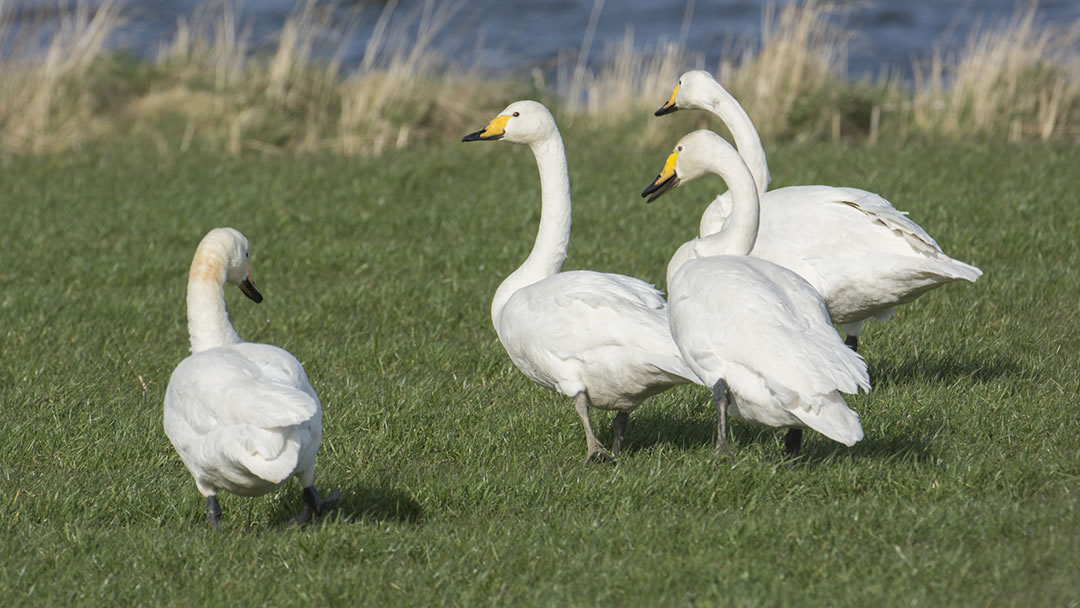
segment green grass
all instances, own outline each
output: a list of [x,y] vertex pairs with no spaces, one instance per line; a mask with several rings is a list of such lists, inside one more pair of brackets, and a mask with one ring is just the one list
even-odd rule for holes
[[[712,451],[714,415],[704,388],[686,386],[648,401],[631,418],[627,451],[616,466],[584,466],[585,441],[570,402],[527,382],[503,353],[489,321],[489,297],[530,248],[539,213],[538,179],[529,151],[506,143],[440,144],[363,160],[317,155],[231,158],[210,150],[162,154],[137,141],[116,141],[53,156],[0,158],[0,400],[0,599],[7,605],[237,604],[242,605],[1075,605],[1080,596],[1075,570],[1080,554],[1077,295],[1080,291],[1076,154],[1074,145],[918,140],[901,145],[792,144],[771,149],[774,184],[829,183],[879,191],[933,234],[950,254],[987,272],[976,285],[949,285],[902,308],[896,320],[869,325],[862,342],[875,390],[848,401],[862,416],[867,439],[849,449],[809,433],[804,464],[785,469],[778,433],[735,422],[733,457],[717,461]],[[296,483],[258,500],[223,495],[223,532],[209,530],[197,490],[161,428],[163,395],[171,370],[188,352],[183,291],[191,255],[207,229],[233,225],[250,237],[261,306],[228,289],[230,315],[243,338],[281,345],[302,360],[323,402],[326,418],[317,485],[343,491],[338,512],[305,530],[286,526],[301,504]],[[659,169],[682,127],[673,121],[670,143],[643,147],[629,128],[566,129],[577,208],[568,268],[594,268],[662,282],[667,256],[690,234],[719,180],[699,180],[647,207],[637,195]],[[593,413],[599,438],[610,443],[610,414]]]

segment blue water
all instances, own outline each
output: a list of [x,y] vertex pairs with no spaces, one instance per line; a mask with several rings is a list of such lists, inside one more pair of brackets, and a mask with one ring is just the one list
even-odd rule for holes
[[[591,0],[473,0],[464,2],[438,43],[455,62],[481,66],[497,73],[514,73],[533,67],[550,68],[560,55],[579,51],[595,1]],[[1022,5],[1016,0],[848,0],[840,2],[849,9],[843,20],[847,30],[857,34],[849,47],[849,76],[876,75],[885,70],[909,76],[913,61],[927,60],[935,48],[947,50],[960,48],[974,23],[991,26],[1008,22]],[[605,46],[620,41],[630,27],[634,33],[635,45],[646,50],[661,40],[676,41],[683,39],[687,0],[606,0],[600,12],[589,60],[601,59]],[[734,42],[759,39],[762,9],[768,0],[695,0],[685,31],[685,47],[706,59],[704,67],[715,68],[722,57],[731,57]],[[129,21],[111,42],[113,47],[127,49],[139,56],[152,57],[159,46],[172,38],[179,17],[189,17],[202,2],[195,0],[124,1]],[[250,0],[240,5],[241,23],[251,28],[253,48],[266,48],[298,1],[294,0]],[[364,44],[387,0],[355,0],[323,4],[337,6],[339,24],[358,15],[360,22],[345,54],[346,65],[358,63],[362,56]],[[1041,0],[1036,19],[1043,23],[1068,24],[1080,20],[1080,0]],[[14,2],[16,23],[35,9],[54,8],[64,0],[23,0]],[[422,8],[425,0],[400,0],[393,13],[401,21]]]

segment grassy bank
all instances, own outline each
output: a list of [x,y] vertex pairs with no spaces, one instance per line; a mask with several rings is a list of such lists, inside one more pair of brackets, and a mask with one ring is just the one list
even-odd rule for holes
[[[328,153],[234,158],[217,145],[194,138],[190,154],[160,153],[151,141],[89,142],[79,152],[0,158],[3,264],[0,274],[0,598],[9,605],[107,604],[624,605],[1070,605],[1080,597],[1073,570],[1080,557],[1080,511],[1076,492],[1080,331],[1073,320],[1080,283],[1074,149],[1067,142],[1026,144],[914,138],[904,144],[791,143],[771,149],[774,184],[835,183],[881,192],[933,234],[950,254],[987,271],[976,285],[946,287],[902,308],[896,320],[870,324],[861,344],[875,389],[850,401],[862,417],[868,438],[849,450],[810,433],[805,464],[784,468],[778,434],[735,423],[733,459],[717,462],[712,453],[714,414],[704,393],[689,386],[648,401],[631,419],[627,452],[617,466],[583,466],[583,432],[569,403],[525,381],[502,352],[487,317],[490,298],[500,280],[524,258],[535,233],[539,199],[536,171],[528,151],[508,144],[438,144],[368,159]],[[194,247],[210,226],[236,226],[251,238],[256,279],[267,301],[257,306],[230,289],[229,312],[242,337],[285,346],[303,362],[326,407],[325,435],[318,473],[321,488],[339,487],[345,499],[336,514],[305,530],[285,527],[300,503],[296,485],[259,500],[224,496],[225,530],[210,532],[195,487],[161,430],[161,404],[169,373],[187,351],[183,286]],[[678,131],[662,145],[643,147],[634,131],[599,127],[566,131],[576,206],[569,267],[623,272],[661,283],[668,254],[697,228],[697,215],[720,183],[701,179],[647,208],[636,194],[655,175]],[[593,415],[599,438],[610,442],[610,416]]]
[[[293,150],[367,156],[431,141],[446,141],[496,107],[525,96],[562,104],[568,114],[605,122],[638,121],[667,95],[679,74],[690,68],[709,68],[742,101],[767,141],[790,139],[899,138],[930,133],[1023,140],[1080,138],[1080,25],[1036,23],[1034,4],[1019,10],[1012,22],[995,29],[975,29],[964,48],[954,53],[935,52],[930,61],[916,66],[916,78],[910,85],[887,77],[875,82],[850,82],[846,73],[848,43],[860,32],[844,29],[839,7],[812,1],[764,11],[761,44],[736,43],[720,66],[705,66],[699,52],[675,40],[635,41],[633,31],[610,48],[592,49],[590,26],[584,26],[582,47],[568,50],[547,72],[493,76],[468,69],[472,32],[460,30],[471,18],[466,3],[432,0],[420,13],[407,13],[388,1],[379,15],[340,12],[300,1],[279,33],[255,40],[232,2],[213,2],[180,23],[153,60],[137,61],[109,50],[106,42],[127,17],[114,0],[94,4],[80,0],[14,30],[13,9],[0,0],[0,149],[21,154],[71,149],[105,136],[134,135],[150,138],[161,151],[184,152],[197,140],[232,154]],[[374,31],[358,65],[342,66],[341,53],[366,18]]]

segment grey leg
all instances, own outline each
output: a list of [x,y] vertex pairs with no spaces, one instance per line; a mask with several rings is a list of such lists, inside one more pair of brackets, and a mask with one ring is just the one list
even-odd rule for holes
[[727,409],[732,398],[728,385],[722,377],[715,384],[713,388],[714,401],[718,416],[717,429],[716,452],[719,454],[727,453],[729,447],[726,430],[726,423]]
[[848,335],[845,340],[844,344],[852,350],[857,352],[858,348],[858,335]]
[[622,446],[622,442],[624,438],[629,416],[629,412],[621,411],[617,413],[613,422],[613,438],[612,457],[618,456]]
[[803,433],[801,428],[791,428],[786,434],[784,439],[785,449],[785,453],[788,458],[793,459],[798,457],[800,452]]
[[205,505],[205,509],[208,520],[212,527],[216,530],[220,530],[221,510],[216,495],[211,495],[206,498]]
[[586,462],[613,462],[612,457],[597,440],[592,431],[589,419],[588,410],[588,397],[583,391],[574,397],[574,402],[575,408],[581,420],[586,434],[587,444],[587,455]]
[[303,489],[302,495],[305,505],[301,513],[296,516],[293,521],[294,524],[304,524],[309,522],[315,517],[320,516],[337,506],[340,497],[339,493],[336,489],[325,499],[320,498],[314,486],[311,486]]

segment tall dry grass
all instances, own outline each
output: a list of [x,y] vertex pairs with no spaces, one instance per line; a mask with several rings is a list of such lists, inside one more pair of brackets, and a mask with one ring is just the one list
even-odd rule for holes
[[78,2],[72,7],[61,4],[60,10],[39,13],[16,30],[14,26],[14,6],[6,0],[0,0],[0,149],[11,151],[39,152],[76,146],[104,127],[97,115],[97,100],[89,83],[105,55],[105,41],[123,21],[118,1],[103,0],[92,9],[86,2]]
[[191,23],[181,21],[175,36],[159,53],[158,65],[164,75],[153,94],[138,102],[139,113],[180,112],[187,123],[182,146],[200,133],[226,133],[225,148],[236,155],[249,148],[266,151],[282,149],[309,151],[324,149],[349,154],[370,154],[459,130],[464,123],[489,109],[470,107],[466,101],[484,90],[502,91],[506,88],[479,77],[476,73],[446,63],[444,50],[435,43],[460,13],[464,3],[427,0],[415,12],[399,14],[397,0],[391,0],[383,6],[358,65],[346,73],[341,60],[360,22],[357,13],[341,22],[341,11],[307,0],[297,6],[278,35],[273,51],[264,57],[252,53],[249,33],[241,27],[230,2],[219,2],[202,9]]
[[[525,94],[553,97],[565,115],[628,121],[655,107],[684,70],[705,67],[703,55],[687,48],[686,37],[695,2],[687,0],[680,38],[640,45],[629,28],[621,40],[594,53],[593,40],[606,3],[596,0],[579,48],[565,52],[549,70],[532,70],[532,88],[520,78],[489,78],[445,60],[457,52],[451,29],[468,17],[464,0],[427,0],[410,13],[388,0],[376,16],[362,54],[346,68],[343,58],[364,16],[307,0],[301,0],[273,40],[255,40],[232,0],[214,0],[181,21],[152,62],[121,61],[105,44],[125,19],[116,0],[57,0],[56,10],[16,29],[9,0],[0,0],[0,150],[33,153],[69,148],[100,135],[131,134],[149,136],[163,152],[188,150],[195,144],[222,148],[232,153],[325,150],[346,154],[373,154],[419,142],[457,136],[498,107]],[[854,34],[845,25],[846,4],[809,0],[765,8],[760,41],[732,40],[715,74],[744,104],[764,138],[868,137],[872,142],[882,130],[1028,138],[1077,137],[1080,133],[1080,28],[1037,25],[1032,4],[1004,27],[976,29],[964,49],[951,55],[936,53],[928,66],[919,66],[911,86],[892,80],[852,83],[847,78],[848,44]],[[657,121],[641,121],[644,136],[655,131]]]
[[[1036,24],[1036,3],[1028,4],[1010,23],[995,29],[976,28],[962,51],[949,55],[937,52],[928,68],[916,65],[915,80],[910,86],[886,74],[877,82],[851,82],[847,75],[848,45],[856,34],[845,27],[851,4],[808,0],[769,6],[763,11],[760,43],[733,40],[723,61],[711,71],[742,102],[764,139],[855,136],[875,140],[884,128],[902,134],[913,132],[940,133],[959,136],[1007,133],[1012,139],[1080,136],[1080,23],[1062,27]],[[618,45],[608,49],[592,68],[582,68],[591,37],[587,28],[583,49],[561,61],[557,91],[571,110],[594,116],[618,117],[641,113],[670,89],[681,71],[706,67],[700,55],[694,55],[680,43],[661,43],[644,51],[636,50],[631,30]],[[594,15],[604,6],[600,0],[594,0]],[[692,17],[693,0],[687,3],[687,19]]]
[[1057,135],[1080,137],[1080,23],[1037,25],[1035,20],[1037,3],[1031,2],[1006,25],[995,28],[975,27],[961,51],[949,54],[936,50],[928,66],[916,66],[914,91],[910,113],[914,128],[951,134],[989,134],[1006,129],[1011,140],[1031,136],[1045,140]]

